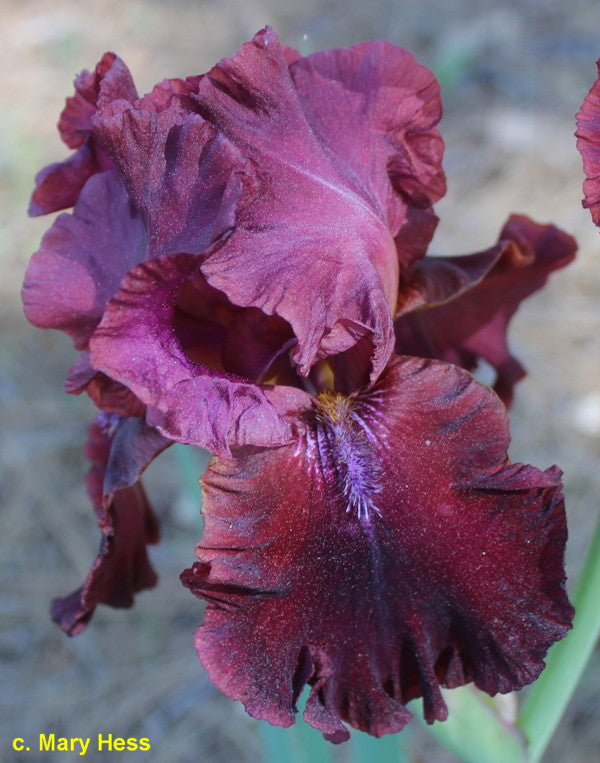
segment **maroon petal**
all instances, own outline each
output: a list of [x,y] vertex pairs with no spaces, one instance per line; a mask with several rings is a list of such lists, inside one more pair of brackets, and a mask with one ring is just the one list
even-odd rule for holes
[[398,300],[398,316],[402,315],[422,306],[430,307],[454,299],[473,288],[486,276],[502,256],[508,261],[517,261],[522,256],[513,242],[504,241],[487,250],[471,255],[438,257],[430,256],[414,264],[409,275],[401,285]]
[[85,184],[90,177],[95,174],[111,168],[112,164],[108,158],[93,145],[91,141],[86,143],[66,160],[46,166],[35,177],[36,189],[32,195],[28,211],[29,216],[38,216],[71,207],[75,205]]
[[148,559],[146,545],[158,542],[159,536],[158,523],[139,480],[140,473],[170,443],[138,419],[128,419],[100,414],[90,426],[86,452],[92,463],[88,478],[88,491],[98,518],[98,525],[102,534],[99,552],[82,587],[65,597],[54,600],[51,607],[51,617],[70,637],[76,635],[86,627],[98,604],[105,604],[115,607],[129,607],[133,604],[134,594],[156,584],[157,577]]
[[71,336],[77,348],[84,350],[103,313],[106,302],[114,295],[124,274],[147,255],[147,239],[142,219],[133,207],[121,180],[112,171],[95,175],[88,181],[72,213],[60,215],[42,239],[40,248],[32,257],[24,281],[22,295],[27,318],[38,327],[61,329]]
[[232,58],[222,61],[199,82],[195,99],[202,114],[215,124],[256,165],[256,178],[247,184],[232,237],[203,263],[202,269],[210,284],[225,292],[234,304],[257,307],[268,315],[277,314],[291,325],[298,342],[294,358],[305,376],[318,359],[345,351],[368,334],[374,338],[373,379],[379,374],[390,354],[390,312],[395,309],[399,267],[394,238],[406,216],[407,200],[425,205],[427,195],[436,197],[442,192],[439,137],[432,127],[440,113],[434,76],[416,64],[410,55],[386,43],[372,43],[295,60],[289,66],[275,33],[266,28]]
[[108,413],[112,413],[127,417],[139,417],[144,415],[145,407],[129,389],[92,368],[88,352],[82,352],[76,363],[69,370],[65,385],[65,391],[70,394],[80,394],[85,391],[98,408]]
[[197,115],[187,113],[178,100],[173,100],[164,110],[153,110],[164,106],[163,102],[155,103],[158,97],[147,96],[135,106],[125,100],[110,103],[94,120],[95,130],[104,148],[118,167],[134,203],[143,215],[148,231],[150,252],[153,256],[180,251],[196,254],[203,252],[232,229],[235,218],[235,208],[241,192],[240,174],[245,163],[236,148],[213,127]]
[[[523,216],[513,215],[502,230],[498,247],[468,258],[450,258],[447,265],[442,259],[417,264],[412,281],[401,296],[410,307],[425,303],[420,309],[405,313],[396,320],[396,351],[403,354],[442,359],[472,370],[482,358],[492,365],[497,374],[494,389],[507,406],[512,402],[514,384],[525,375],[525,370],[509,350],[507,339],[508,326],[521,301],[543,286],[551,272],[568,264],[575,257],[576,243],[573,238],[552,225],[540,225]],[[500,254],[493,267],[489,267]]]
[[355,44],[349,48],[319,52],[292,62],[290,69],[307,120],[328,153],[336,157],[347,184],[371,202],[374,208],[383,207],[388,227],[392,230],[404,219],[404,211],[398,203],[397,194],[412,206],[427,208],[445,194],[445,176],[441,165],[444,146],[440,134],[435,128],[441,117],[442,111],[438,83],[430,71],[417,63],[411,53],[383,40]]
[[448,713],[439,689],[472,682],[490,694],[515,690],[537,678],[549,645],[566,634],[573,613],[564,590],[563,553],[567,530],[558,468],[543,471],[507,461],[508,425],[500,400],[460,368],[442,362],[399,357],[371,391],[358,396],[321,395],[301,417],[305,433],[294,443],[280,448],[240,453],[236,460],[212,459],[204,479],[205,532],[196,552],[200,561],[182,575],[183,584],[208,601],[206,617],[196,636],[196,648],[213,681],[228,696],[242,700],[251,715],[285,727],[293,722],[296,702],[306,681],[312,686],[304,717],[334,742],[349,736],[342,721],[377,736],[399,731],[411,717],[404,704],[422,695],[426,721],[443,720]]
[[174,319],[177,295],[189,277],[197,270],[199,258],[189,254],[178,254],[155,259],[138,266],[127,274],[116,297],[108,303],[102,322],[90,341],[92,366],[126,386],[147,406],[147,421],[170,439],[202,446],[214,453],[228,455],[233,445],[276,445],[288,441],[291,435],[289,426],[266,396],[262,388],[215,369],[194,362],[188,358],[175,332]]
[[58,124],[59,131],[64,142],[72,149],[77,149],[76,153],[64,161],[50,165],[36,175],[36,189],[32,195],[28,214],[35,216],[70,207],[75,204],[84,185],[91,175],[108,169],[113,165],[98,145],[93,134],[92,119],[98,108],[114,99],[135,100],[137,95],[130,73],[124,63],[114,53],[105,53],[92,74],[85,70],[75,79],[75,95],[68,98]]
[[[600,77],[594,84],[587,95],[577,116],[577,130],[575,134],[577,138],[577,147],[582,157],[584,170],[586,177],[583,185],[584,197],[583,206],[590,209],[593,221],[596,225],[600,225]],[[600,60],[597,65],[600,74]]]

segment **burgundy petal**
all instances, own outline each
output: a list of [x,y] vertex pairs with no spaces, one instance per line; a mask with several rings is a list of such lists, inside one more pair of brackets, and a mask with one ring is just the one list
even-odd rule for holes
[[114,171],[95,175],[88,181],[72,213],[60,215],[42,239],[40,248],[32,257],[25,278],[22,295],[27,318],[38,327],[61,329],[71,336],[77,349],[85,349],[89,339],[101,318],[106,303],[116,292],[123,275],[147,255],[147,239],[142,219],[131,203],[123,184]]
[[92,127],[92,118],[98,108],[114,99],[134,100],[137,95],[130,73],[124,63],[114,53],[105,53],[92,74],[85,70],[75,79],[75,95],[68,98],[58,124],[59,131],[64,142],[72,149],[77,149],[73,155],[64,161],[50,165],[36,175],[36,189],[32,195],[28,214],[35,216],[70,207],[75,204],[84,185],[90,176],[110,168],[113,164],[97,144]]
[[97,407],[105,412],[117,414],[126,417],[139,417],[145,414],[145,406],[135,396],[132,392],[123,385],[114,381],[104,374],[92,368],[88,352],[82,352],[76,363],[70,368],[65,384],[65,391],[70,394],[80,394],[85,391]]
[[157,97],[147,96],[134,105],[124,100],[111,103],[94,118],[95,130],[104,148],[117,165],[134,203],[143,215],[148,231],[150,252],[152,256],[180,251],[196,254],[203,252],[234,227],[235,208],[241,193],[240,175],[245,163],[236,148],[213,127],[197,115],[187,113],[178,100],[173,99],[165,109],[162,102],[156,103]]
[[[593,221],[596,225],[600,225],[600,78],[598,78],[587,95],[577,116],[577,130],[575,134],[577,138],[577,147],[582,157],[584,170],[586,177],[583,185],[584,197],[583,206],[590,209]],[[600,59],[596,64],[600,74]]]
[[51,617],[70,636],[76,635],[86,627],[98,604],[105,604],[115,607],[131,607],[135,593],[155,585],[157,577],[148,559],[146,545],[158,542],[159,536],[158,523],[139,480],[140,474],[154,457],[170,443],[138,420],[100,414],[89,428],[86,452],[92,463],[88,478],[88,492],[97,515],[102,537],[98,554],[82,587],[65,597],[53,600],[51,608]]
[[373,379],[379,374],[390,354],[390,312],[395,309],[399,266],[393,238],[406,216],[407,198],[425,205],[427,195],[437,198],[443,189],[439,164],[441,141],[432,127],[440,113],[435,79],[408,54],[386,43],[372,43],[295,60],[289,66],[275,33],[267,27],[231,59],[223,60],[199,82],[195,100],[202,115],[213,122],[256,165],[256,177],[246,182],[235,230],[229,240],[203,262],[202,269],[210,284],[225,292],[234,304],[257,307],[269,315],[274,313],[289,322],[299,342],[293,358],[305,376],[318,359],[342,352],[367,335],[373,335]]
[[147,406],[147,421],[169,439],[202,446],[214,453],[229,455],[231,446],[248,444],[259,445],[276,445],[290,440],[290,427],[266,397],[262,388],[215,369],[194,362],[188,358],[175,332],[174,318],[177,295],[189,277],[197,270],[199,258],[188,254],[178,254],[159,258],[140,265],[127,274],[116,297],[108,303],[102,322],[90,341],[92,365],[116,381],[123,383]]
[[517,261],[521,256],[514,243],[509,241],[502,242],[484,251],[471,255],[438,257],[430,256],[414,264],[409,275],[401,285],[398,300],[398,316],[412,311],[421,306],[431,306],[452,300],[476,286],[486,276],[501,257],[509,261]]
[[[521,301],[542,287],[552,271],[568,264],[575,257],[576,243],[573,238],[552,225],[540,225],[523,216],[512,215],[500,234],[500,257],[490,270],[485,272],[499,252],[496,248],[464,260],[464,267],[460,257],[452,258],[447,266],[441,259],[430,263],[418,263],[412,286],[417,288],[417,293],[403,295],[411,307],[423,301],[423,307],[402,315],[395,321],[397,353],[442,359],[472,370],[482,358],[493,366],[497,375],[494,389],[507,406],[512,402],[514,384],[525,375],[525,370],[509,350],[507,340],[508,326]],[[452,292],[458,295],[451,299]]]
[[547,648],[566,633],[573,613],[564,590],[563,553],[567,530],[558,468],[543,471],[507,461],[508,425],[500,400],[460,368],[438,361],[399,357],[371,391],[357,396],[322,394],[300,418],[305,430],[295,443],[279,448],[241,452],[235,460],[213,459],[204,478],[205,532],[196,552],[200,561],[181,575],[185,585],[209,602],[205,619],[196,636],[196,648],[214,683],[230,697],[242,700],[251,715],[285,727],[293,722],[296,702],[306,681],[313,687],[305,711],[305,719],[336,743],[348,737],[343,721],[377,736],[400,730],[410,719],[405,702],[422,695],[427,722],[444,719],[447,711],[439,686],[455,687],[472,681],[488,693],[515,691],[538,677]]

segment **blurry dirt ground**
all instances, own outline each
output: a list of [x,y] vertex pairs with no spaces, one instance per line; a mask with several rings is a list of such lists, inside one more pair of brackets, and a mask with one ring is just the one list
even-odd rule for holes
[[[240,705],[220,697],[204,675],[193,652],[192,633],[201,618],[201,604],[179,585],[178,573],[191,562],[199,531],[198,498],[185,488],[175,453],[168,452],[150,469],[147,483],[163,523],[163,543],[151,553],[162,578],[158,589],[140,596],[132,611],[99,610],[85,634],[69,640],[50,623],[46,609],[52,596],[70,591],[85,577],[99,538],[84,490],[85,463],[81,451],[85,428],[93,413],[88,401],[62,394],[62,381],[74,355],[65,336],[31,328],[22,317],[18,293],[26,262],[51,220],[27,220],[25,211],[34,173],[45,164],[66,156],[54,127],[74,75],[83,67],[92,68],[104,50],[113,49],[127,61],[142,93],[163,77],[201,73],[270,22],[285,42],[306,52],[381,36],[410,49],[442,79],[448,196],[437,207],[441,222],[433,247],[435,253],[466,253],[491,245],[509,213],[517,211],[560,225],[580,241],[580,259],[569,270],[555,275],[548,289],[525,303],[512,328],[512,345],[531,373],[519,386],[512,417],[512,457],[544,467],[556,462],[564,469],[571,537],[566,560],[571,586],[577,575],[598,510],[600,437],[600,238],[580,204],[582,173],[573,135],[575,114],[595,76],[595,60],[600,54],[600,6],[595,0],[495,2],[413,0],[360,2],[248,0],[144,1],[0,0],[0,90],[2,101],[0,140],[1,291],[0,382],[2,480],[0,486],[0,620],[0,759],[20,760],[8,751],[7,740],[15,736],[35,738],[40,731],[83,737],[103,731],[117,735],[151,737],[153,747],[146,759],[179,762],[261,761],[260,742],[255,723],[246,717]],[[547,763],[592,763],[600,751],[600,659],[589,667],[546,757]],[[414,730],[409,739],[415,761],[451,761],[451,756]],[[21,760],[38,761],[34,751]]]

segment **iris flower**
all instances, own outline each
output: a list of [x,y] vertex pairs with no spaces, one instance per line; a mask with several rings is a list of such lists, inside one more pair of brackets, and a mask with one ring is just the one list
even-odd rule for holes
[[[411,717],[405,703],[422,695],[427,722],[447,717],[441,689],[471,682],[491,694],[516,690],[538,677],[548,647],[567,633],[573,613],[564,589],[565,516],[559,468],[540,469],[508,461],[509,430],[505,409],[524,370],[507,346],[507,327],[520,302],[575,256],[575,241],[555,227],[512,215],[489,250],[461,257],[425,257],[437,222],[432,206],[444,193],[439,88],[433,75],[404,50],[382,40],[300,57],[267,28],[205,75],[165,81],[139,99],[127,67],[112,53],[77,78],[58,127],[74,154],[39,173],[30,209],[34,215],[74,206],[56,219],[31,262],[23,289],[27,317],[38,326],[66,330],[81,354],[67,377],[68,392],[87,392],[102,412],[90,428],[88,449],[93,465],[88,485],[103,536],[100,552],[82,588],[53,604],[53,618],[72,636],[86,626],[98,602],[128,607],[135,592],[155,584],[145,547],[158,539],[157,523],[138,479],[148,463],[173,441],[202,446],[214,454],[203,480],[205,525],[195,564],[181,575],[183,583],[208,604],[196,638],[197,650],[214,683],[255,717],[290,726],[304,685],[311,685],[304,718],[336,743],[349,737],[345,723],[378,736],[401,730]],[[470,375],[482,359],[496,372],[493,392]]]

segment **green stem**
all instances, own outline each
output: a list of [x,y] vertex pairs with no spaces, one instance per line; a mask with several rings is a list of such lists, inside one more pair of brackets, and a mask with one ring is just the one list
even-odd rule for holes
[[544,671],[531,689],[523,703],[517,723],[529,743],[529,758],[532,763],[537,763],[541,758],[582,675],[600,633],[600,517],[594,537],[588,550],[582,572],[579,578],[573,599],[576,612],[573,628],[565,639],[553,646],[548,654]]

